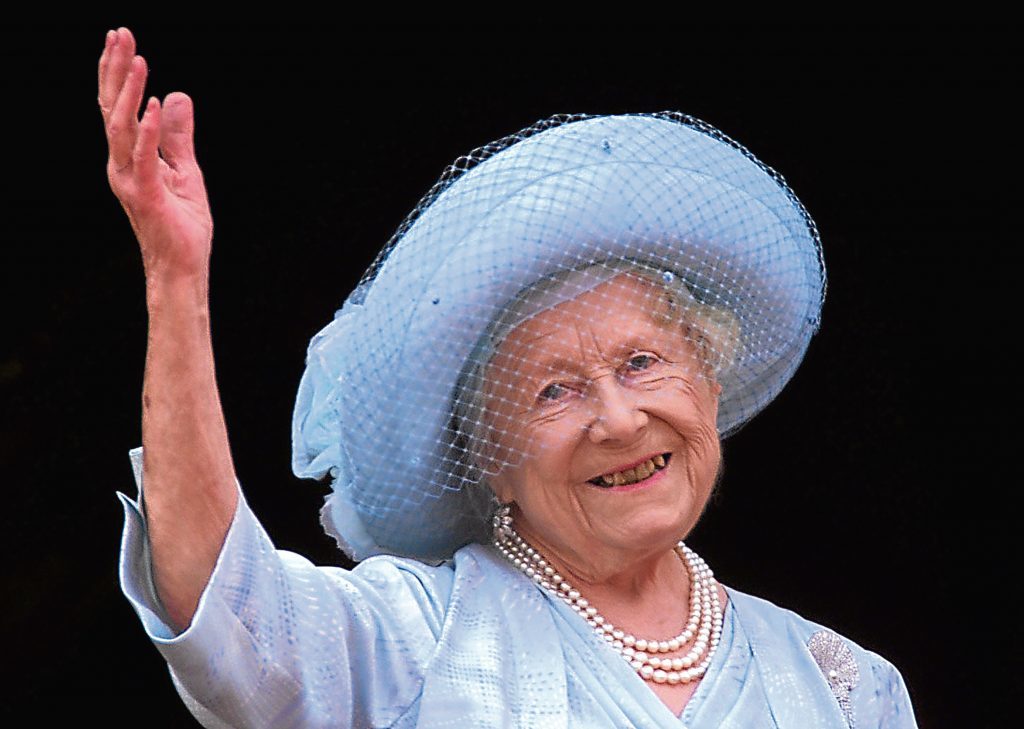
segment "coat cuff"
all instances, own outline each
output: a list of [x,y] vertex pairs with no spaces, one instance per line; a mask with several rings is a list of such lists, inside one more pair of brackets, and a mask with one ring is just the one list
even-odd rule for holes
[[176,687],[194,714],[203,707],[218,707],[218,719],[230,721],[243,716],[259,716],[266,710],[288,704],[300,694],[300,686],[282,666],[272,664],[261,651],[244,617],[250,610],[248,604],[256,566],[253,554],[274,554],[274,545],[248,506],[237,481],[238,505],[210,578],[200,597],[196,611],[188,628],[179,634],[172,628],[156,591],[153,576],[150,544],[142,494],[142,448],[130,451],[138,491],[135,501],[121,493],[117,494],[124,508],[125,520],[121,546],[119,575],[121,588],[138,615],[148,636],[169,665]]
[[[157,592],[153,572],[151,548],[143,498],[142,459],[143,449],[139,447],[129,451],[136,483],[136,496],[134,500],[119,491],[117,495],[123,507],[125,519],[121,542],[119,576],[121,589],[134,608],[151,640],[158,644],[174,645],[185,642],[196,627],[204,621],[207,613],[216,613],[218,609],[211,595],[214,587],[224,580],[223,574],[227,569],[226,565],[237,552],[238,533],[242,531],[240,523],[248,518],[255,522],[255,518],[245,501],[240,486],[236,480],[238,500],[235,513],[210,578],[200,597],[197,609],[189,628],[179,634],[173,628]],[[263,529],[256,523],[257,532]]]

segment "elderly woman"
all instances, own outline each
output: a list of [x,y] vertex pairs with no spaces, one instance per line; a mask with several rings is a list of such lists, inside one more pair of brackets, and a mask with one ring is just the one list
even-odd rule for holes
[[312,339],[295,409],[293,467],[298,476],[333,479],[321,520],[346,553],[361,563],[353,570],[317,566],[273,545],[248,507],[236,479],[214,378],[207,305],[211,219],[192,143],[192,106],[184,93],[149,100],[139,121],[146,68],[127,29],[109,32],[100,62],[99,97],[110,148],[109,179],[131,220],[143,253],[150,323],[143,403],[143,447],[132,452],[140,498],[124,500],[121,583],[192,713],[206,726],[510,727],[913,727],[913,712],[899,672],[883,658],[789,611],[719,584],[706,563],[681,542],[695,527],[721,472],[721,441],[769,403],[793,375],[817,326],[826,283],[816,229],[781,177],[708,125],[678,114],[556,117],[460,158],[414,210],[331,323]]

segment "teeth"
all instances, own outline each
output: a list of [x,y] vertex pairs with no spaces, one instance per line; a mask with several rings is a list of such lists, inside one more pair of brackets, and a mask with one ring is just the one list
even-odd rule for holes
[[660,454],[633,468],[629,469],[609,475],[605,475],[593,480],[607,486],[617,486],[630,484],[647,478],[653,473],[666,465],[666,459]]

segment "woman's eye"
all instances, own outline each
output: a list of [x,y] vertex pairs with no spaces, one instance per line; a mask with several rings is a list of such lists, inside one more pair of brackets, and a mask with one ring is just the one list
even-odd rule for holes
[[552,383],[543,389],[538,398],[543,401],[554,401],[563,397],[568,390],[563,385],[556,383]]
[[639,354],[631,357],[627,362],[627,367],[632,371],[642,371],[648,369],[655,364],[657,360],[654,356],[647,354]]

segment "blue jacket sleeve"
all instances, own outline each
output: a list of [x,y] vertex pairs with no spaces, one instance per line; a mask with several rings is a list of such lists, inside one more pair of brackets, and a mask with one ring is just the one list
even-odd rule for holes
[[238,508],[190,627],[178,635],[170,628],[154,586],[142,496],[142,448],[130,452],[139,490],[137,501],[118,493],[126,513],[120,560],[120,586],[137,613],[146,632],[167,663],[177,690],[196,719],[207,727],[390,726],[413,710],[421,692],[425,672],[436,650],[453,581],[450,566],[431,567],[409,560],[375,556],[351,570],[315,566],[297,554],[276,549],[239,491]]

